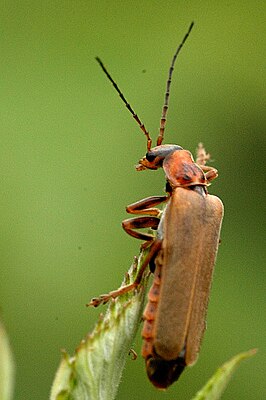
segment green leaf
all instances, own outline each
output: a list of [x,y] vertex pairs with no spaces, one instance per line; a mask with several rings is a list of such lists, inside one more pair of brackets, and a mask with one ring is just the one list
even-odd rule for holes
[[[61,363],[55,377],[50,396],[50,400],[111,400],[115,398],[122,374],[126,361],[129,357],[129,351],[137,331],[142,316],[145,293],[145,289],[149,272],[147,268],[143,276],[142,281],[137,290],[125,294],[111,301],[104,316],[101,314],[99,320],[94,329],[80,344],[76,350],[75,355],[71,357],[64,353]],[[132,283],[145,258],[147,251],[143,251],[138,259],[136,258],[126,276],[122,285]]]
[[196,395],[192,400],[216,400],[220,399],[222,394],[226,388],[231,378],[233,373],[236,369],[240,363],[242,361],[253,356],[258,350],[254,349],[246,352],[241,353],[235,356],[230,360],[221,366],[210,379],[207,383]]
[[15,369],[14,364],[13,357],[8,338],[4,326],[0,320],[0,400],[11,400],[13,396],[14,388],[14,373]]

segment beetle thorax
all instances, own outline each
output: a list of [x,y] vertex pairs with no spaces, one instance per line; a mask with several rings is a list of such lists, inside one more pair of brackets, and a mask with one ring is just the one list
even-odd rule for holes
[[190,152],[182,149],[183,150],[175,151],[165,157],[162,166],[165,172],[167,180],[172,188],[181,187],[185,187],[201,185],[202,186],[207,186],[207,181],[204,173],[200,167],[195,162]]

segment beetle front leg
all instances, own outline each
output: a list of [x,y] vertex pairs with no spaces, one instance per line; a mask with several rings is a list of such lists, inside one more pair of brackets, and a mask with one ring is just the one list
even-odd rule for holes
[[160,214],[160,209],[153,207],[160,204],[166,201],[170,198],[167,196],[151,196],[149,197],[141,200],[131,204],[130,205],[126,207],[126,211],[131,214],[141,214],[157,216]]
[[205,176],[208,182],[212,181],[213,180],[218,177],[218,171],[214,168],[206,165],[206,162],[210,160],[210,154],[206,152],[206,151],[202,143],[199,143],[198,146],[197,151],[197,155],[196,162],[204,172],[206,172]]
[[157,216],[161,213],[160,209],[153,207],[159,204],[168,200],[170,198],[167,196],[152,196],[147,198],[146,198],[127,206],[126,211],[131,214],[144,214],[149,216],[137,217],[128,219],[123,221],[122,224],[123,229],[131,236],[146,242],[142,245],[142,249],[147,248],[154,239],[153,235],[148,233],[136,232],[135,229],[148,228],[157,230],[160,220]]
[[218,176],[218,171],[216,169],[209,167],[207,167],[211,169],[205,169],[205,171],[207,171],[205,175],[206,178],[208,182],[209,182],[217,178]]
[[140,248],[144,249],[150,246],[149,252],[140,269],[133,283],[123,286],[118,289],[102,295],[97,298],[93,298],[87,305],[96,307],[101,304],[108,302],[111,298],[115,298],[137,288],[141,281],[141,279],[146,268],[159,250],[162,242],[160,239],[155,239],[153,235],[148,233],[136,232],[135,229],[148,228],[157,229],[160,221],[158,216],[161,212],[160,210],[154,207],[159,204],[168,200],[169,196],[151,196],[130,205],[125,210],[131,214],[145,214],[148,216],[136,217],[122,221],[122,225],[125,231],[130,235],[134,237],[145,241]]
[[97,307],[101,304],[105,304],[106,303],[112,298],[114,299],[119,296],[129,292],[133,290],[138,287],[141,281],[144,272],[147,267],[152,259],[153,259],[160,249],[161,247],[162,242],[160,239],[156,239],[153,243],[148,254],[141,267],[133,283],[123,286],[118,289],[102,295],[97,298],[92,298],[90,302],[86,305],[88,306],[92,306]]
[[196,162],[201,168],[206,165],[206,162],[210,160],[210,154],[206,152],[206,151],[202,143],[199,143],[197,148],[196,151]]

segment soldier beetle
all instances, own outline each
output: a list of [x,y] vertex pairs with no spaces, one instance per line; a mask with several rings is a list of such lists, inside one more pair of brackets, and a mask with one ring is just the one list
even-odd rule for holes
[[[152,148],[152,141],[148,132],[99,58],[96,59],[145,135],[147,140],[147,152],[136,167],[137,171],[148,169],[156,170],[162,166],[166,176],[166,195],[149,197],[130,205],[126,209],[128,213],[141,215],[123,221],[122,226],[129,235],[145,241],[141,248],[149,248],[148,254],[133,283],[91,300],[90,305],[96,306],[131,290],[138,286],[145,268],[149,265],[154,275],[154,280],[148,295],[148,303],[144,312],[144,326],[141,334],[144,340],[142,354],[146,361],[147,374],[153,385],[163,390],[176,381],[186,366],[192,365],[196,361],[204,332],[207,309],[213,271],[218,248],[223,212],[223,204],[218,197],[208,194],[207,187],[218,175],[217,170],[206,165],[210,157],[206,152],[202,144],[198,145],[196,163],[191,153],[178,145],[163,145],[164,134],[172,74],[177,57],[193,27],[192,23],[173,57],[168,76],[165,98],[156,146]],[[150,228],[156,230],[156,237],[148,233],[141,233],[136,230],[140,228]],[[166,206],[162,213],[156,206],[166,201]]]

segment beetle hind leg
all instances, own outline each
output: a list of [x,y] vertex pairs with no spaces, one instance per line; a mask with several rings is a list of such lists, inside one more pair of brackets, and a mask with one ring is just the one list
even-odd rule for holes
[[156,239],[152,244],[148,253],[140,268],[134,281],[130,284],[123,286],[116,290],[112,291],[107,294],[100,295],[100,296],[96,298],[92,298],[90,302],[86,305],[88,306],[92,306],[97,307],[101,304],[106,304],[109,300],[113,298],[114,299],[135,289],[140,285],[143,274],[145,270],[149,264],[152,259],[154,259],[155,255],[160,250],[162,241],[158,239]]

